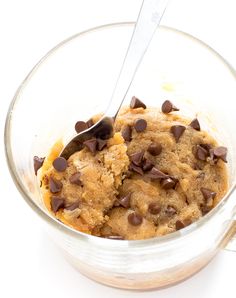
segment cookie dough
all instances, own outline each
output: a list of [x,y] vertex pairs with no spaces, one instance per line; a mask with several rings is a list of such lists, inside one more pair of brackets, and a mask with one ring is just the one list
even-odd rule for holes
[[[139,240],[164,235],[186,227],[206,214],[222,199],[228,188],[228,180],[226,162],[227,149],[217,144],[216,140],[206,132],[201,130],[200,125],[197,119],[189,120],[180,115],[177,108],[169,101],[165,101],[161,108],[147,108],[143,102],[133,96],[130,107],[122,108],[114,124],[115,134],[110,140],[101,140],[93,139],[86,142],[82,150],[73,154],[68,160],[58,157],[63,145],[59,142],[55,145],[51,153],[45,160],[35,157],[36,174],[41,164],[41,188],[46,206],[58,219],[73,228],[89,234],[114,239]],[[80,131],[93,124],[90,119],[89,124],[81,121],[76,123],[76,132]],[[97,121],[98,117],[94,117],[93,122]]]

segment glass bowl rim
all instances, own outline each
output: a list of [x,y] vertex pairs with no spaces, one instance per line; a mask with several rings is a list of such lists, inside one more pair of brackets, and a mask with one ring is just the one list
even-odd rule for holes
[[[115,246],[118,249],[136,247],[148,247],[154,245],[166,245],[183,237],[189,235],[204,225],[206,221],[217,215],[218,212],[229,199],[236,188],[236,184],[235,180],[223,199],[207,214],[194,223],[182,230],[178,231],[159,237],[155,237],[142,240],[124,240],[120,241],[93,236],[73,229],[59,221],[54,217],[47,213],[34,202],[27,193],[23,184],[17,173],[11,147],[11,120],[15,105],[18,101],[18,96],[30,80],[30,79],[41,65],[60,48],[71,41],[87,34],[109,28],[123,26],[135,25],[135,22],[131,21],[132,22],[120,22],[110,23],[90,28],[75,34],[63,40],[47,52],[34,66],[19,86],[9,106],[5,122],[4,138],[5,148],[5,154],[10,174],[18,190],[26,202],[36,213],[40,217],[55,228],[64,232],[70,236],[76,238],[78,238],[83,241],[91,242],[102,245],[105,244],[107,248]],[[189,39],[193,40],[207,49],[220,59],[230,71],[235,78],[235,84],[236,82],[236,71],[228,61],[210,46],[198,38],[197,38],[186,32],[167,26],[159,26],[164,29],[183,35]]]

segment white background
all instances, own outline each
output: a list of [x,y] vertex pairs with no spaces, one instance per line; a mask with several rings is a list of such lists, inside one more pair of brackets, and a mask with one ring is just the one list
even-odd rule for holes
[[[32,297],[36,298],[40,297],[97,297],[160,297],[202,298],[221,297],[236,297],[235,289],[236,275],[236,253],[228,251],[223,251],[202,271],[186,281],[173,287],[157,291],[143,292],[136,292],[113,289],[96,283],[84,277],[73,269],[61,256],[57,249],[41,228],[40,221],[23,201],[14,186],[8,173],[5,162],[3,140],[1,135],[0,146],[0,188],[1,192],[0,225],[0,297]],[[0,133],[2,134],[7,107],[16,89],[29,70],[49,49],[62,40],[71,35],[89,27],[111,22],[135,20],[141,3],[140,0],[47,0],[36,1],[32,0],[0,0],[0,125]],[[198,37],[212,46],[222,54],[236,67],[236,5],[235,0],[172,0],[162,23],[188,32]],[[43,112],[39,104],[39,112]]]

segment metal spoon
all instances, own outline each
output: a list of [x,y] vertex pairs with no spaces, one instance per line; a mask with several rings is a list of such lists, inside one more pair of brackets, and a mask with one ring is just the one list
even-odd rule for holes
[[102,118],[98,122],[88,129],[80,133],[67,144],[61,153],[61,156],[67,159],[74,153],[82,149],[84,141],[94,138],[107,139],[113,135],[113,123],[128,91],[137,70],[157,28],[168,4],[169,0],[144,0],[141,7],[139,14],[128,49],[122,66],[109,104],[107,109]]

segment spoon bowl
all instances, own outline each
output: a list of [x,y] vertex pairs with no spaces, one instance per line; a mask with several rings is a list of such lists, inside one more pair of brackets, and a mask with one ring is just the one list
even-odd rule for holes
[[83,147],[84,142],[93,138],[105,140],[110,138],[113,134],[113,125],[114,121],[113,118],[106,117],[102,117],[96,124],[91,127],[80,133],[69,142],[65,147],[61,153],[60,156],[66,158],[64,159],[68,159],[74,152],[80,151]]

